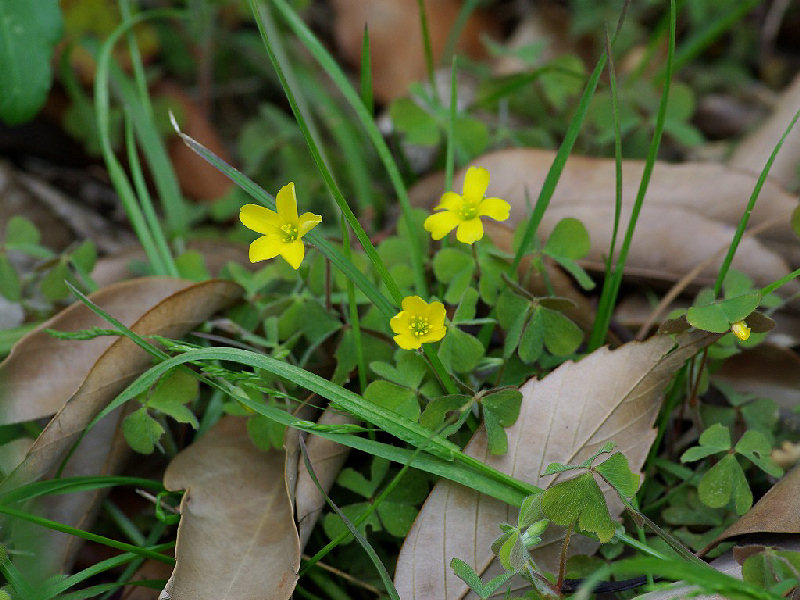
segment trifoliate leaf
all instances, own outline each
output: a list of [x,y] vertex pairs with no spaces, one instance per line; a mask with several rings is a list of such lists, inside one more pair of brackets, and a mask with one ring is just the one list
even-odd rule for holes
[[378,505],[376,510],[384,529],[393,536],[402,538],[406,536],[418,513],[417,507],[411,505],[393,502],[385,500]]
[[55,301],[63,299],[69,294],[69,290],[64,282],[70,277],[69,269],[63,261],[59,260],[49,272],[45,276],[41,282],[41,290],[46,299],[50,301]]
[[686,316],[688,322],[693,326],[700,329],[714,333],[724,333],[729,330],[731,323],[721,306],[717,303],[701,306],[694,306],[688,309]]
[[542,495],[541,503],[543,512],[553,522],[564,527],[574,524],[583,531],[596,534],[599,540],[604,543],[608,541],[613,537],[616,527],[609,514],[605,499],[596,481],[591,473],[585,473],[573,478],[556,484],[545,491]]
[[475,317],[477,301],[479,294],[473,287],[468,287],[464,290],[452,319],[452,323],[456,324],[462,321],[467,321]]
[[253,415],[246,421],[246,428],[249,438],[257,448],[265,451],[282,448],[286,426],[262,415]]
[[531,526],[536,522],[540,521],[545,517],[541,507],[541,496],[544,491],[537,491],[529,496],[523,501],[519,511],[517,525],[521,529],[525,529]]
[[585,257],[590,252],[590,241],[588,231],[581,221],[575,218],[565,218],[558,222],[553,229],[543,249],[544,253],[555,259],[565,258],[574,260]]
[[727,454],[703,476],[698,487],[698,493],[701,500],[708,506],[714,508],[725,507],[733,496],[737,514],[744,514],[752,504],[752,494],[742,469],[732,454]]
[[689,448],[681,457],[681,462],[690,462],[702,459],[707,456],[731,449],[731,443],[730,434],[728,428],[718,423],[715,423],[701,434],[699,441],[700,446]]
[[428,367],[425,359],[420,356],[416,352],[403,350],[399,350],[395,353],[396,363],[396,367],[387,362],[379,361],[374,361],[369,364],[370,368],[378,375],[392,382],[415,390],[419,387],[428,371]]
[[481,401],[485,412],[491,412],[503,427],[509,427],[515,423],[519,415],[522,399],[522,393],[517,389],[512,389],[501,389],[490,393],[484,396]]
[[10,218],[6,227],[6,234],[4,243],[8,249],[15,249],[15,246],[24,245],[34,245],[39,243],[40,239],[40,232],[34,223],[23,216],[16,215]]
[[180,277],[193,281],[205,281],[211,277],[205,263],[205,258],[200,252],[193,250],[188,250],[175,259],[175,266],[177,267]]
[[435,119],[410,98],[400,98],[390,103],[389,114],[395,128],[406,136],[406,142],[425,146],[433,146],[437,144],[440,138],[441,134]]
[[517,319],[520,313],[524,311],[531,305],[530,300],[520,296],[507,288],[498,295],[496,307],[495,308],[499,324],[504,330],[508,331],[512,325]]
[[457,373],[467,373],[473,371],[484,355],[484,347],[478,339],[454,326],[448,328],[447,334],[442,341],[439,350],[439,357],[447,368]]
[[365,399],[414,421],[418,419],[420,415],[419,401],[415,392],[405,387],[383,380],[378,380],[370,383],[363,394]]
[[524,330],[532,309],[531,305],[527,304],[524,309],[517,314],[515,319],[506,330],[506,335],[504,343],[503,355],[505,359],[508,359],[518,347]]
[[562,313],[542,307],[538,307],[537,312],[541,312],[544,345],[550,353],[556,356],[566,356],[575,352],[583,340],[583,332],[576,324]]
[[0,253],[0,293],[8,300],[12,302],[17,302],[21,299],[22,291],[21,280],[16,270],[5,253]]
[[594,468],[597,472],[625,498],[631,498],[638,490],[640,478],[638,474],[632,472],[629,466],[628,461],[624,454],[617,452]]
[[[334,513],[328,513],[323,520],[323,529],[328,538],[333,539],[340,535],[349,533],[349,530],[338,514]],[[351,523],[355,524],[356,520],[364,513],[371,509],[371,504],[366,503],[357,503],[341,507],[341,512]],[[356,525],[356,529],[363,535],[366,535],[367,526],[374,532],[383,530],[380,521],[376,512],[372,512],[363,523]],[[353,541],[352,536],[349,536],[341,543],[346,544]]]
[[[433,430],[437,430],[443,425],[446,416],[448,412],[461,410],[467,403],[471,401],[471,397],[464,395],[448,395],[431,400],[427,405],[422,413],[419,421],[421,425]],[[446,437],[454,432],[446,428],[441,434]]]
[[156,444],[164,432],[163,427],[154,419],[149,415],[147,409],[143,407],[130,414],[123,420],[122,427],[122,431],[124,436],[131,448],[137,452],[144,454],[149,454],[153,452]]
[[545,317],[543,315],[541,307],[533,309],[533,313],[526,326],[520,338],[518,352],[521,359],[528,363],[532,363],[539,359],[544,348],[544,339],[545,335],[544,326]]

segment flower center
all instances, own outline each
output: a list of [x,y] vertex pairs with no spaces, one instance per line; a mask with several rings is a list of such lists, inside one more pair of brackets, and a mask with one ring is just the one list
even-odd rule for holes
[[409,329],[415,337],[420,337],[428,334],[430,329],[428,318],[415,316],[410,318],[409,323]]
[[464,201],[458,211],[458,216],[463,220],[470,220],[476,218],[478,215],[478,210],[479,208],[477,204],[470,202]]
[[296,241],[298,238],[298,226],[288,223],[281,225],[280,229],[283,233],[282,241],[285,243],[290,243]]

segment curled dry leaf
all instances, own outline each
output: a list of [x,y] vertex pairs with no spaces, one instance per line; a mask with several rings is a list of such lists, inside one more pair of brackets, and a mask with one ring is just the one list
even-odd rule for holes
[[221,420],[201,438],[176,456],[165,471],[164,484],[170,490],[186,490],[181,506],[181,519],[178,530],[175,569],[161,597],[173,600],[276,600],[291,598],[300,561],[300,546],[284,477],[284,452],[276,450],[265,452],[256,448],[248,437],[244,418],[227,416]]
[[[577,363],[567,362],[540,381],[531,380],[522,386],[523,399],[520,415],[516,423],[507,430],[509,450],[504,456],[490,455],[485,430],[480,428],[465,448],[465,452],[514,477],[541,487],[549,485],[556,476],[540,476],[550,462],[575,464],[584,461],[608,441],[614,441],[627,457],[634,472],[641,468],[655,435],[653,423],[661,404],[663,391],[674,373],[686,359],[718,337],[698,332],[678,337],[678,344],[668,336],[656,336],[643,343],[628,343],[614,350],[601,348]],[[518,509],[446,480],[437,483],[408,534],[398,559],[395,584],[403,600],[435,598],[450,599],[464,598],[469,589],[449,568],[449,561],[455,556],[467,562],[480,574],[487,573],[494,560],[490,544],[500,533],[498,522],[515,522]],[[534,560],[548,571],[557,568],[561,540],[552,534],[534,551]],[[619,499],[606,486],[604,490],[611,514],[617,516],[623,511]],[[572,539],[579,544],[582,538],[576,536]]]
[[[633,239],[626,268],[629,272],[650,278],[675,280],[717,250],[728,246],[756,182],[756,176],[717,164],[689,163],[674,165],[658,162],[655,167]],[[615,194],[615,165],[613,160],[570,156],[540,227],[541,235],[546,236],[563,217],[578,217],[588,229],[591,240],[591,250],[585,265],[602,269],[613,229]],[[772,248],[777,248],[794,262],[797,243],[788,221],[797,199],[768,180],[762,191],[750,221],[753,226],[785,216],[781,224],[768,229],[760,238],[743,241],[732,266],[750,275],[760,285],[771,283],[791,271],[785,259]],[[527,148],[519,148],[489,153],[471,161],[490,170],[492,178],[488,193],[511,202],[511,217],[507,223],[512,227],[529,216],[530,210],[526,200],[526,189],[531,203],[535,200],[555,156],[552,151]],[[643,161],[623,160],[623,207],[620,230],[625,231],[644,165]],[[412,189],[410,196],[415,205],[430,209],[441,195],[443,178],[438,175],[424,180]],[[702,275],[708,281],[714,278],[721,260],[709,265]],[[461,189],[465,170],[461,170],[454,179],[453,189]]]
[[[54,349],[43,336],[24,346],[31,365],[18,367],[14,372],[5,371],[6,387],[3,396],[4,406],[15,407],[28,398],[27,386],[31,385],[31,395],[38,398],[47,393],[56,394],[58,380],[41,390],[38,379],[51,376],[48,367],[66,375],[70,368],[77,370],[76,365],[85,369],[69,380],[57,403],[60,409],[34,443],[23,462],[0,485],[0,489],[8,490],[41,477],[51,470],[82,433],[89,422],[142,371],[151,364],[151,357],[127,338],[115,338],[104,348],[98,344],[92,355],[82,356],[79,345],[92,342],[74,341]],[[119,306],[144,304],[146,298],[150,302],[130,326],[139,335],[158,335],[179,338],[217,311],[233,303],[241,294],[241,288],[230,282],[215,280],[198,283],[176,280],[145,278],[128,282],[98,292],[91,297],[119,296]],[[72,316],[65,322],[58,325],[78,328],[95,325],[108,326],[88,318],[89,309],[82,305],[76,305],[68,310]],[[70,352],[76,352],[83,363],[77,363]],[[115,316],[114,308],[108,311]],[[15,408],[18,415],[22,409]]]
[[748,349],[727,359],[719,370],[715,374],[715,378],[731,385],[738,391],[772,399],[783,409],[791,410],[800,405],[800,358],[793,350],[772,344],[762,344],[756,347]]
[[[334,32],[339,49],[347,62],[357,67],[360,63],[365,24],[369,32],[373,88],[375,99],[386,102],[405,94],[411,82],[426,80],[427,71],[417,2],[410,0],[399,1],[395,0],[333,0],[334,16]],[[457,18],[462,3],[458,0],[430,0],[424,3],[431,45],[435,64],[440,60],[449,34]],[[486,54],[480,35],[496,35],[500,28],[492,15],[478,11],[471,15],[459,39],[457,49],[477,60]]]

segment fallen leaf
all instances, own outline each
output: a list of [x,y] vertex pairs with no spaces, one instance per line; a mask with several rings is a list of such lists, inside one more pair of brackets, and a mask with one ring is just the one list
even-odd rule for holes
[[[800,103],[800,76],[796,76],[794,80],[782,93],[770,116],[741,142],[737,146],[728,162],[729,166],[747,172],[758,174],[765,164],[796,112]],[[800,158],[800,131],[796,126],[787,137],[773,164],[769,174],[769,178],[793,190],[797,183],[797,165]]]
[[256,600],[290,598],[295,586],[300,560],[300,544],[284,479],[284,452],[276,450],[265,452],[256,448],[248,437],[244,418],[227,416],[223,418],[207,433],[175,457],[165,471],[164,484],[170,490],[185,489],[177,537],[175,569],[162,595],[174,600]]
[[[137,375],[151,364],[151,356],[126,338],[115,338],[90,366],[75,390],[75,379],[60,400],[63,405],[36,440],[25,459],[0,485],[0,489],[7,490],[38,479],[51,470],[82,433],[87,424]],[[134,298],[134,286],[155,286],[162,291],[161,300],[152,302],[147,311],[132,324],[131,329],[143,336],[157,334],[178,339],[217,311],[233,303],[241,294],[241,288],[228,281],[212,280],[197,284],[178,280],[167,283],[163,280],[147,278],[122,284]],[[16,403],[8,399],[19,393],[25,398],[26,382],[36,389],[35,377],[41,373],[35,371],[25,376],[9,372],[12,385],[4,395],[4,402]],[[62,351],[53,356],[56,363],[68,363],[69,359]],[[76,316],[70,324],[93,322]],[[82,305],[72,310],[76,313],[90,310]],[[44,355],[28,354],[37,357],[30,362],[41,360]],[[172,294],[163,293],[172,286]]]
[[[93,327],[110,328],[110,325],[80,302],[76,302],[41,325],[20,340],[0,366],[0,423],[7,424],[48,417],[56,413],[78,389],[98,359],[118,338],[111,336],[100,337],[89,340],[58,340],[44,330],[76,331]],[[102,289],[88,296],[94,303],[129,327],[144,315],[148,310],[187,286],[189,282],[173,279],[152,279],[131,280]]]
[[[167,580],[170,576],[172,571],[172,567],[162,562],[150,559],[145,561],[132,577],[129,581],[132,583],[141,580],[149,580],[158,579]],[[159,590],[139,585],[128,585],[123,588],[121,600],[157,600],[159,594]]]
[[[694,333],[681,337],[678,347],[670,337],[656,336],[643,343],[628,343],[613,351],[603,347],[576,363],[566,363],[541,380],[531,380],[522,386],[523,402],[518,421],[507,430],[509,449],[508,454],[497,456],[489,453],[485,430],[481,426],[465,448],[465,452],[516,478],[544,488],[558,476],[541,476],[550,462],[573,464],[582,462],[609,441],[614,441],[627,457],[634,473],[641,469],[655,435],[653,423],[661,404],[663,390],[683,362],[717,337],[702,333]],[[500,533],[498,522],[515,522],[517,508],[445,480],[440,480],[427,499],[402,548],[395,576],[395,584],[403,600],[415,598],[462,599],[469,590],[448,566],[453,556],[464,560],[480,574],[487,573],[495,558],[489,545]],[[536,563],[549,570],[557,568],[561,539],[551,528],[533,556]],[[605,486],[604,491],[612,516],[618,516],[623,509],[619,499]],[[594,542],[575,535],[570,549],[592,550]]]
[[[653,279],[675,280],[717,250],[728,246],[756,181],[756,176],[717,164],[689,163],[673,165],[658,161],[654,170],[630,250],[625,272]],[[615,165],[613,160],[570,156],[538,231],[544,238],[563,217],[578,217],[589,230],[592,250],[583,265],[602,270],[613,227],[615,192]],[[760,285],[771,283],[791,270],[786,261],[774,248],[794,262],[797,244],[788,220],[797,202],[796,198],[768,180],[751,215],[751,225],[755,226],[784,215],[782,224],[771,227],[757,238],[742,241],[734,261],[734,267],[748,274]],[[531,203],[535,201],[554,156],[552,151],[527,148],[493,151],[471,162],[487,168],[492,176],[488,194],[506,199],[511,205],[511,216],[507,225],[512,227],[528,217],[531,210],[526,200],[526,189]],[[625,231],[644,165],[643,161],[627,160],[623,162],[623,206],[620,231]],[[411,190],[410,197],[414,205],[430,209],[442,194],[443,179],[439,174],[423,180]],[[701,283],[712,282],[722,258],[703,271]],[[453,189],[462,189],[465,168],[454,177]]]
[[[355,67],[359,67],[365,24],[369,32],[373,91],[376,99],[384,103],[404,95],[412,82],[427,80],[427,70],[417,0],[372,0],[368,2],[361,0],[333,0],[334,16],[334,33],[339,50],[346,61]],[[427,23],[435,65],[440,60],[449,34],[457,18],[461,5],[460,0],[428,0],[425,4]],[[499,28],[491,14],[477,10],[469,18],[458,41],[457,49],[475,59],[485,57],[485,49],[480,38],[486,34],[496,36]]]
[[762,344],[756,347],[748,349],[727,359],[719,370],[715,374],[715,378],[732,386],[736,391],[773,399],[781,408],[790,410],[800,405],[800,358],[793,350],[772,344]]

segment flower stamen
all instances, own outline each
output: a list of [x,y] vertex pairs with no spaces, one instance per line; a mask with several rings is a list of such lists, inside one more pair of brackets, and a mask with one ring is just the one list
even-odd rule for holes
[[282,241],[285,243],[290,243],[296,241],[298,238],[298,228],[296,225],[289,223],[284,223],[280,228],[283,233]]
[[420,337],[428,334],[430,330],[429,320],[425,317],[414,316],[409,319],[409,329],[415,337]]

